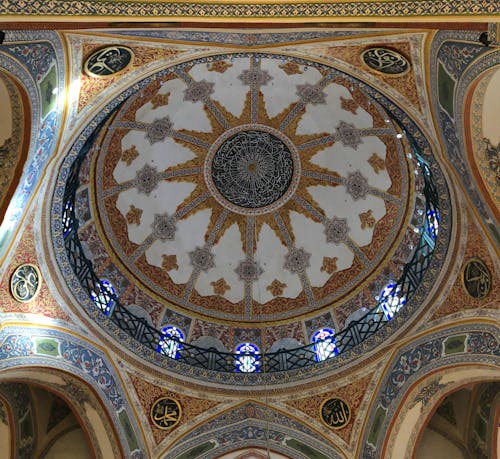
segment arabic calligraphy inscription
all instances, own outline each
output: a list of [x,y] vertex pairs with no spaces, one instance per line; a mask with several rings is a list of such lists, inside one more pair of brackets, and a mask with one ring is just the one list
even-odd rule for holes
[[476,299],[481,299],[487,296],[491,287],[491,275],[485,264],[479,259],[473,258],[467,262],[463,271],[463,284],[465,289],[470,296]]
[[39,291],[41,286],[41,276],[37,266],[30,264],[25,264],[18,267],[14,272],[11,278],[10,286],[12,295],[18,302],[28,302],[35,298]]
[[178,401],[168,397],[162,397],[155,401],[151,409],[151,419],[154,425],[160,429],[165,430],[173,428],[180,420],[182,410]]
[[369,67],[375,71],[389,75],[399,76],[407,72],[410,67],[409,61],[401,54],[393,50],[385,48],[375,47],[376,48],[371,48],[364,51],[361,56],[364,63]]
[[351,411],[349,405],[343,400],[339,398],[326,399],[321,406],[320,411],[320,416],[323,422],[329,427],[333,429],[340,429],[345,427],[349,423],[351,416]]
[[113,75],[124,70],[131,64],[133,57],[133,51],[128,47],[116,45],[103,48],[93,53],[85,62],[84,69],[86,74],[93,77],[105,77]]

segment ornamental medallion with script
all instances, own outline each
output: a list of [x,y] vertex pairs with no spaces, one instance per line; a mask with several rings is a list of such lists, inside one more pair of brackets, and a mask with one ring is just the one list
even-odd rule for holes
[[376,71],[384,74],[398,76],[406,73],[410,67],[408,60],[401,54],[393,50],[386,48],[381,48],[377,47],[375,48],[371,48],[364,51],[361,56],[363,61],[367,66]]
[[93,77],[105,77],[110,76],[122,71],[131,64],[133,57],[133,51],[128,47],[116,45],[118,46],[110,46],[99,50],[93,53],[85,62],[84,69],[86,74]]
[[12,276],[10,285],[11,293],[16,300],[20,302],[28,302],[35,298],[39,291],[41,286],[41,277],[39,269],[35,265],[29,264],[25,264],[18,267],[14,272]]
[[465,289],[470,296],[476,299],[481,299],[487,296],[491,287],[491,276],[488,269],[480,259],[470,259],[463,270],[463,284]]
[[339,398],[334,398],[330,399],[327,399],[322,405],[320,409],[320,416],[323,422],[329,427],[333,429],[340,429],[344,427],[349,423],[351,416],[351,411],[349,405],[343,400]]
[[156,427],[163,430],[167,430],[173,428],[180,420],[182,411],[179,403],[177,400],[167,397],[162,397],[155,401],[151,409],[151,420]]

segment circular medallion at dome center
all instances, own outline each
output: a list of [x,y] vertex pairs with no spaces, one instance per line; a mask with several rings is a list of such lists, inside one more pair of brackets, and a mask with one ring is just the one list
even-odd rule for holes
[[223,135],[212,145],[205,164],[205,178],[209,189],[220,204],[234,212],[242,214],[259,214],[271,211],[284,204],[295,191],[298,180],[299,163],[293,144],[281,133],[267,126],[253,125],[244,125],[228,131]]

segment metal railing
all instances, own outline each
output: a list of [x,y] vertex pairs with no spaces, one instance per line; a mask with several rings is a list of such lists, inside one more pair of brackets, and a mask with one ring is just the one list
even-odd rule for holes
[[[95,134],[88,139],[72,166],[66,184],[62,217],[63,233],[67,256],[75,274],[97,308],[122,330],[145,346],[170,358],[159,344],[161,340],[165,341],[172,340],[180,347],[174,357],[189,365],[220,372],[237,372],[237,361],[245,355],[217,350],[213,348],[206,349],[180,340],[174,336],[167,336],[153,327],[143,318],[137,317],[124,306],[116,295],[105,286],[95,273],[91,262],[85,256],[78,235],[78,220],[75,215],[75,198],[79,183],[78,177],[80,168],[97,135],[98,129]],[[391,308],[394,315],[409,300],[417,288],[431,260],[438,231],[439,213],[439,200],[429,165],[417,152],[413,142],[409,140],[425,181],[424,192],[426,207],[420,232],[420,239],[410,261],[405,265],[401,276],[389,292],[378,300],[378,304],[358,320],[352,322],[344,329],[322,341],[327,344],[334,343],[334,348],[326,358],[332,358],[352,348],[375,334],[391,319],[393,314],[387,314],[387,307]],[[258,372],[274,372],[298,369],[321,362],[316,351],[321,340],[293,349],[288,349],[260,354],[248,354],[259,360]]]

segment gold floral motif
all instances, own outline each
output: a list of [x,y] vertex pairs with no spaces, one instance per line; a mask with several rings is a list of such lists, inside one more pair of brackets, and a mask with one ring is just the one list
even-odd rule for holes
[[230,290],[230,287],[223,278],[221,278],[214,282],[211,282],[211,286],[213,287],[214,293],[221,296],[224,295],[227,290]]
[[303,72],[300,68],[299,64],[295,62],[288,62],[285,64],[283,64],[279,66],[287,75],[300,74],[304,73]]
[[210,71],[214,71],[219,73],[223,73],[233,65],[234,64],[230,64],[225,61],[221,60],[221,61],[212,62],[209,66],[208,64],[208,70]]
[[139,225],[143,211],[142,209],[137,208],[133,205],[130,205],[130,208],[126,215],[126,219],[128,224],[132,224]]
[[284,290],[287,286],[287,284],[283,283],[276,279],[274,279],[272,283],[266,287],[266,291],[267,289],[274,297],[282,295]]
[[170,92],[169,92],[165,94],[161,94],[157,93],[151,100],[153,110],[159,107],[167,105],[169,100]]
[[376,222],[376,219],[374,218],[372,214],[372,210],[371,209],[366,212],[358,214],[361,222],[361,229],[364,229],[368,227],[373,228]]
[[177,257],[176,255],[164,255],[166,254],[162,255],[162,266],[166,271],[177,270],[178,270]]
[[122,155],[121,160],[126,163],[127,166],[130,166],[131,164],[139,155],[135,145],[133,145],[133,146],[123,152]]
[[329,274],[331,274],[337,271],[337,263],[338,257],[324,257],[323,259],[323,263],[321,269],[322,272],[326,272]]
[[386,170],[386,167],[384,159],[377,155],[377,153],[373,153],[368,160],[369,163],[374,170],[377,174],[382,170]]
[[357,109],[360,107],[354,99],[349,99],[342,97],[340,97],[341,101],[341,107],[343,110],[348,111],[355,115],[357,114]]

